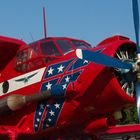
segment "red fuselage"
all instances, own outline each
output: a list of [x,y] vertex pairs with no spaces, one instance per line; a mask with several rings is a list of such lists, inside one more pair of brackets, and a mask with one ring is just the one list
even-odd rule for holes
[[52,99],[30,104],[17,111],[12,111],[7,114],[0,114],[0,134],[5,135],[16,134],[20,136],[26,134],[32,135],[36,134],[42,136],[47,134],[50,138],[52,133],[59,135],[71,135],[82,132],[85,132],[87,127],[98,119],[109,118],[114,112],[130,106],[130,104],[134,104],[134,99],[125,93],[122,89],[113,69],[84,60],[80,60],[76,57],[75,52],[76,48],[88,49],[114,57],[117,50],[125,44],[130,47],[135,47],[134,43],[128,39],[120,36],[115,36],[100,43],[97,47],[91,48],[89,44],[83,41],[69,38],[48,38],[33,43],[28,46],[22,41],[11,40],[8,38],[2,38],[4,41],[0,45],[0,52],[2,57],[1,62],[2,66],[0,68],[1,72],[0,85],[0,100],[2,100],[13,94],[28,95],[51,89],[54,85],[62,85],[64,98],[60,99]]

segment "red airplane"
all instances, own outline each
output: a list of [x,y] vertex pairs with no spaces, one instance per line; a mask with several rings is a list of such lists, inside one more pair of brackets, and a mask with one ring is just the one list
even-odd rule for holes
[[0,36],[0,60],[1,64],[0,69],[0,140],[22,140],[31,138],[36,140],[40,139],[61,140],[93,140],[103,140],[120,139],[127,140],[132,138],[139,139],[140,137],[140,125],[138,124],[119,126],[116,125],[116,121],[124,117],[121,113],[121,110],[135,105],[135,100],[138,110],[138,115],[139,117],[140,95],[140,60],[138,23],[138,0],[133,0],[133,7],[134,19],[137,43],[132,42],[129,38],[122,36],[114,36],[106,39],[93,48],[90,44],[84,41],[70,38],[62,38],[46,37],[46,31],[45,34],[45,38],[27,45],[26,43],[21,40]]

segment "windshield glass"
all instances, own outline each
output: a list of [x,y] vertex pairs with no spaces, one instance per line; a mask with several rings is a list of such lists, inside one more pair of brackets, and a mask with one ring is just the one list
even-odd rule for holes
[[43,55],[56,56],[60,56],[60,54],[56,47],[56,46],[53,41],[49,41],[49,42],[42,43],[41,46],[41,50]]
[[72,49],[70,42],[67,40],[57,40],[56,42],[64,54],[66,54],[72,51],[73,51],[73,47]]
[[80,41],[72,40],[73,45],[77,48],[78,48],[84,49],[91,48],[91,46],[85,43]]
[[28,49],[25,49],[25,50],[18,52],[18,53],[16,56],[18,65],[20,63],[22,63],[28,60],[29,56],[28,53]]

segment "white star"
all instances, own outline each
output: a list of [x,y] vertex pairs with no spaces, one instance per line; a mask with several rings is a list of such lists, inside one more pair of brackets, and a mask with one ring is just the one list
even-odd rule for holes
[[39,112],[40,117],[42,114],[42,112]]
[[57,109],[58,108],[59,109],[60,108],[60,104],[56,104],[58,103],[54,104],[55,108]]
[[46,84],[47,90],[50,90],[52,85],[51,83],[50,85],[49,81],[47,85]]
[[55,112],[53,112],[52,110],[49,112],[51,116],[55,116]]
[[66,89],[67,85],[68,84],[64,84],[63,86],[62,84],[63,90]]
[[48,71],[48,75],[52,75],[54,70],[53,68],[52,70],[52,66]]
[[61,72],[63,72],[64,66],[61,65],[61,66],[56,69],[58,69],[58,73]]
[[88,63],[88,61],[86,60],[84,60],[83,64]]
[[42,104],[40,104],[40,108],[43,109],[44,109],[44,105]]
[[36,119],[38,123],[40,120],[39,118]]
[[68,77],[65,78],[66,82],[69,82],[70,78],[71,77],[66,76]]
[[49,117],[48,121],[51,122],[52,121]]

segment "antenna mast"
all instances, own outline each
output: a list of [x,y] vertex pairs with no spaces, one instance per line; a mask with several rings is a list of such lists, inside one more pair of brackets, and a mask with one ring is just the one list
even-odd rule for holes
[[44,37],[47,38],[46,23],[46,14],[45,7],[43,7],[43,14],[44,26]]

